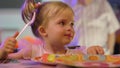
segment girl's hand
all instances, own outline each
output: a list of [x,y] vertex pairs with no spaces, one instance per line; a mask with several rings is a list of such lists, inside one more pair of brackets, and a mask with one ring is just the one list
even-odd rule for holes
[[102,47],[98,46],[92,46],[87,49],[87,54],[93,54],[91,55],[100,54],[104,54],[104,51]]
[[81,50],[80,48],[75,48],[77,49],[69,49],[67,53],[68,54],[79,54],[84,55],[84,54]]
[[19,33],[20,32],[16,32],[14,35],[14,36],[7,38],[2,44],[2,48],[1,48],[3,52],[8,53],[12,53],[14,50],[17,42],[16,38]]

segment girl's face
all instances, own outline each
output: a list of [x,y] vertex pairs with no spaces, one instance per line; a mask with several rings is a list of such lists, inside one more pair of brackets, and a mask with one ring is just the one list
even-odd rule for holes
[[65,45],[69,43],[70,43],[73,38],[74,34],[74,31],[73,26],[74,22],[73,19],[74,21],[73,12],[72,15],[70,11],[63,11],[63,13],[59,14],[60,15],[51,19],[50,20],[46,29],[47,36],[47,40],[48,40],[50,44],[55,45]]

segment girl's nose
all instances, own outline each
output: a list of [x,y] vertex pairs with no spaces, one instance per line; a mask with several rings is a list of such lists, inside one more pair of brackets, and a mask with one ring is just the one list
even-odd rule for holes
[[67,25],[67,31],[70,31],[74,32],[73,26],[69,25],[68,27]]

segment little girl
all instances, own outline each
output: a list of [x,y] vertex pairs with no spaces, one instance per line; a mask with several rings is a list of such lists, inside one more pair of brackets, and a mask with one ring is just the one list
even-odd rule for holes
[[[36,13],[36,15],[35,20],[31,26],[33,34],[37,37],[38,37],[43,40],[42,41],[43,43],[39,45],[29,45],[29,46],[22,49],[18,52],[17,53],[13,53],[8,55],[9,58],[19,59],[21,58],[26,59],[30,59],[36,57],[41,56],[46,53],[55,54],[73,54],[77,53],[81,54],[81,50],[80,52],[79,48],[71,50],[70,50],[66,48],[65,49],[65,45],[69,44],[73,38],[74,36],[74,31],[73,27],[74,23],[74,15],[73,11],[69,6],[62,2],[57,1],[51,2],[46,2],[41,4],[37,4],[33,1],[35,0],[25,0],[25,2],[22,9],[22,17],[25,23],[26,23],[31,20],[32,17],[34,12]],[[11,41],[13,40],[9,40],[4,43],[7,43]],[[17,43],[12,44],[14,45]],[[15,41],[15,38],[14,39]]]

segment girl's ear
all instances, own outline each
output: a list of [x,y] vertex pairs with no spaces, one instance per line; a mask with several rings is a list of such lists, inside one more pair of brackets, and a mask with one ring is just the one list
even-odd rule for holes
[[39,26],[38,30],[39,34],[43,37],[47,36],[47,34],[45,28],[43,26]]

